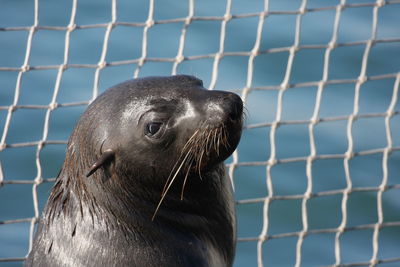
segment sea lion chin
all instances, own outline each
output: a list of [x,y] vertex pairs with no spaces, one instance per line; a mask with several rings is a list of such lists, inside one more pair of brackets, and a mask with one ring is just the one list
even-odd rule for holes
[[33,248],[25,262],[25,266],[231,266],[234,260],[236,237],[236,223],[231,183],[225,172],[223,161],[231,155],[238,145],[241,136],[243,105],[240,97],[233,93],[221,91],[210,91],[203,88],[202,81],[192,76],[179,75],[170,77],[150,77],[126,81],[107,90],[91,103],[78,122],[69,140],[65,161],[48,200],[33,243]]

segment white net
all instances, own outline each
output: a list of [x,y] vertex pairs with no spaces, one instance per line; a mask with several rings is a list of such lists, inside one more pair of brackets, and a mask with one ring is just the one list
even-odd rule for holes
[[204,80],[208,88],[234,91],[242,96],[247,109],[247,121],[241,143],[227,165],[234,182],[238,214],[238,245],[235,266],[400,266],[400,109],[398,100],[400,79],[400,1],[344,1],[287,1],[275,0],[242,1],[238,0],[216,1],[131,1],[103,0],[89,3],[75,0],[63,3],[35,0],[31,1],[2,1],[0,11],[0,141],[0,265],[20,264],[30,249],[35,227],[64,155],[65,144],[75,122],[86,106],[100,93],[112,85],[130,78],[153,75],[192,74]]

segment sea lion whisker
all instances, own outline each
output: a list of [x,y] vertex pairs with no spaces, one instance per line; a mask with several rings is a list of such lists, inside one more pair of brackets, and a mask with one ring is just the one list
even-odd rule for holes
[[227,148],[227,143],[226,143],[228,140],[227,134],[224,126],[221,127],[220,138],[220,146],[224,146],[222,147]]
[[178,166],[179,162],[181,162],[182,165],[182,161],[180,161],[182,157],[184,155],[182,152],[178,159],[175,163],[171,170],[167,179],[164,185],[163,189],[161,193],[161,197],[163,195],[166,189],[167,185],[168,185],[173,173],[177,173],[174,171],[177,166]]
[[215,132],[214,138],[213,139],[213,143],[214,149],[219,157],[219,146],[220,132],[220,128],[217,128]]
[[205,143],[206,151],[206,155],[209,155],[212,149],[212,145],[214,134],[214,129],[212,130],[210,130]]
[[199,132],[199,129],[197,129],[188,140],[185,144],[181,151],[181,154],[183,154],[185,150],[189,147],[192,147],[190,146],[194,141],[194,139],[196,139]]
[[187,153],[185,157],[182,161],[179,167],[172,178],[169,182],[168,185],[164,191],[158,204],[152,217],[152,221],[153,221],[156,215],[156,214],[160,207],[164,199],[172,185],[181,169],[190,153]]
[[193,168],[193,164],[196,160],[196,153],[192,151],[190,156],[187,160],[187,162],[186,166],[185,166],[187,170],[186,171],[185,177],[182,185],[181,196],[181,200],[183,200],[183,196],[184,190],[185,189],[187,180],[190,173]]
[[229,148],[230,146],[228,142],[228,138],[227,131],[225,125],[223,125],[222,128],[222,135],[223,133],[222,143],[225,148]]
[[184,191],[188,177],[189,173],[190,173],[191,167],[193,163],[194,159],[194,157],[191,157],[187,170],[184,180],[182,187],[181,194],[181,195],[180,199],[183,200]]
[[[188,146],[188,144],[192,142],[197,134],[198,132],[198,130],[196,130],[194,134],[190,137],[181,151],[180,155],[174,165],[166,181],[161,194],[162,195],[165,193],[166,189],[167,186],[172,175],[175,171],[174,170],[178,165],[180,161],[182,165],[184,160],[186,159],[182,160],[181,162],[181,159],[186,152],[186,156],[184,157],[186,158],[189,152],[190,154],[193,149],[193,146]],[[188,151],[184,151],[188,149],[186,148],[189,148]]]
[[212,140],[214,135],[215,129],[211,130],[210,130],[207,137],[206,144],[206,154],[209,155],[209,154],[212,149]]
[[212,137],[209,144],[207,145],[210,147],[210,151],[211,149],[215,150],[215,145],[214,147],[215,139],[218,129],[216,128],[215,127],[212,131]]
[[[166,181],[163,189],[162,194],[165,192],[165,189],[169,181],[172,176],[173,173],[175,173],[175,170],[178,165],[179,164],[183,164],[184,159],[182,160],[181,160],[184,155],[187,155],[185,156],[186,158],[189,152],[190,154],[193,149],[193,147],[189,147],[189,149],[188,151],[184,151],[186,150],[185,148],[181,150],[181,153],[175,163],[170,172]],[[188,140],[187,144],[189,142]]]
[[205,150],[204,152],[204,147],[201,151],[201,153],[199,155],[199,160],[197,162],[197,167],[200,180],[202,180],[201,171],[201,165],[203,157]]

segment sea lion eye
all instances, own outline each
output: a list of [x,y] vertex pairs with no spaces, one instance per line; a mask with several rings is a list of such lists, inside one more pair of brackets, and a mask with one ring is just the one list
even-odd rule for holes
[[146,127],[147,133],[147,135],[151,135],[150,136],[154,135],[160,130],[162,123],[158,122],[151,122],[147,124],[147,129]]

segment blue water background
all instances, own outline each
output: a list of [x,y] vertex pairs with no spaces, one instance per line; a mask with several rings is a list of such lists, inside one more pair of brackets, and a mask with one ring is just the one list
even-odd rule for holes
[[[18,105],[47,105],[51,102],[58,70],[32,70],[23,74]],[[71,34],[68,64],[97,64],[100,59],[106,28],[97,28],[74,30]],[[34,35],[29,62],[30,66],[46,66],[62,64],[64,55],[65,31],[39,29]],[[0,187],[0,221],[33,217],[32,184],[7,184]],[[184,56],[206,55],[219,51],[221,20],[209,21],[193,21],[187,29]],[[95,68],[69,68],[63,74],[56,103],[88,102],[92,97],[95,73]],[[34,180],[38,171],[35,161],[36,146],[7,148],[0,152],[0,160],[5,180]],[[143,27],[118,26],[113,29],[109,39],[106,62],[136,59],[142,56]],[[14,111],[5,144],[42,140],[46,109],[22,109]],[[271,170],[274,196],[303,195],[307,188],[306,161],[276,164]],[[288,124],[279,127],[276,134],[276,158],[281,159],[310,156],[308,124]],[[342,220],[341,208],[342,194],[310,198],[307,205],[309,230],[337,228]],[[269,206],[269,235],[302,231],[301,199],[274,200]],[[156,24],[148,30],[147,57],[173,58],[177,55],[183,23]],[[337,43],[346,43],[367,40],[371,37],[372,6],[343,9]],[[296,14],[271,14],[265,20],[260,50],[292,46],[294,41]],[[302,19],[300,45],[326,45],[331,39],[336,9],[305,13]],[[385,113],[391,101],[395,77],[364,82],[360,89],[359,114]],[[317,90],[316,86],[289,88],[284,94],[282,105],[282,121],[294,121],[309,120],[313,113]],[[314,129],[317,155],[344,154],[347,150],[347,120],[320,122]],[[321,100],[320,118],[347,116],[354,110],[354,83],[326,85]],[[285,74],[289,52],[260,54],[254,60],[253,87],[281,85]],[[236,200],[260,198],[268,195],[266,180],[266,166],[238,166],[234,174]],[[353,124],[354,152],[387,147],[384,116],[357,119]],[[365,44],[337,48],[332,51],[328,79],[357,79],[360,73]],[[343,158],[331,158],[313,161],[313,193],[346,188]],[[323,233],[306,236],[302,249],[302,267],[335,264],[334,243],[336,233]],[[353,187],[376,187],[381,184],[383,175],[383,153],[353,157],[349,164]],[[246,103],[247,113],[246,125],[274,122],[277,112],[278,90],[256,90],[249,93]],[[264,162],[270,158],[270,126],[245,130],[238,149],[240,162]],[[254,45],[259,17],[231,19],[226,27],[225,52],[251,51]],[[249,56],[226,56],[220,61],[216,89],[233,90],[240,94],[246,83]],[[322,80],[324,49],[302,49],[296,54],[289,84]],[[377,191],[363,191],[349,194],[347,227],[377,223]],[[341,237],[342,263],[365,262],[371,260],[373,228],[346,232]],[[29,222],[0,225],[0,258],[24,257],[28,251]],[[387,43],[378,43],[373,46],[368,61],[367,76],[400,72],[400,41]],[[12,31],[0,31],[0,67],[22,67],[24,60],[28,35],[26,30]],[[0,0],[0,28],[32,26],[34,19],[34,5],[32,0]],[[297,235],[269,240],[263,245],[264,266],[293,266],[296,258]],[[51,114],[47,140],[67,140],[85,105],[56,108]],[[243,238],[260,236],[263,224],[263,202],[238,205],[238,237]],[[107,24],[111,19],[111,0],[78,1],[75,25]],[[72,1],[47,1],[39,1],[39,26],[65,26],[69,24]],[[400,38],[400,4],[393,4],[379,8],[377,39]],[[8,108],[13,102],[18,72],[0,70],[0,135],[4,130]],[[39,154],[43,178],[54,178],[63,162],[65,145],[46,145]],[[146,22],[148,15],[148,1],[117,1],[117,22]],[[380,231],[378,258],[385,259],[400,256],[400,227],[385,227]],[[115,84],[133,77],[136,64],[105,67],[100,71],[99,92]],[[206,87],[210,85],[214,58],[183,61],[178,67],[178,73],[195,75],[202,79]],[[161,20],[186,17],[188,13],[188,1],[155,1],[154,20]],[[383,193],[384,222],[400,222],[400,190],[392,189]],[[257,266],[257,242],[238,242],[235,266]],[[195,0],[195,16],[224,16],[226,7],[226,1]],[[140,69],[139,76],[171,75],[173,62],[148,62]],[[400,185],[400,150],[390,154],[387,164],[389,185]],[[263,1],[232,0],[232,14],[260,12],[263,8]],[[294,11],[299,9],[301,1],[271,0],[270,11]],[[400,114],[390,118],[393,147],[400,147]],[[40,209],[44,206],[52,183],[43,183],[38,188]],[[339,1],[314,1],[308,1],[307,8],[316,8],[337,5]],[[20,266],[22,262],[0,262],[0,266]],[[347,1],[351,4],[375,2],[375,1]],[[400,266],[399,262],[381,266]],[[399,102],[394,109],[400,111]]]

